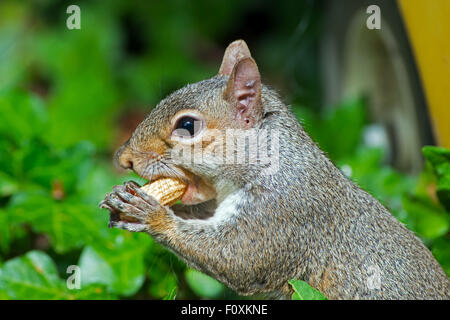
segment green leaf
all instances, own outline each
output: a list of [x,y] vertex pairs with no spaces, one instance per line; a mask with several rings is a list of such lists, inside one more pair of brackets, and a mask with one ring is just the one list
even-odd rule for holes
[[178,280],[177,275],[185,272],[186,266],[180,259],[161,245],[153,241],[150,252],[150,254],[145,261],[148,266],[148,291],[153,298],[160,299],[168,296],[178,284]]
[[60,299],[67,298],[67,292],[61,279],[59,279],[56,268],[53,262],[45,253],[37,251],[31,251],[24,256],[7,261],[0,270],[0,289],[4,290],[9,297],[13,299]]
[[297,280],[290,280],[289,283],[293,288],[295,292],[292,296],[292,300],[327,300],[325,296],[320,292],[317,290],[313,288],[307,283],[305,281]]
[[24,146],[22,160],[23,174],[29,182],[37,184],[49,190],[51,190],[56,182],[60,183],[65,194],[73,194],[76,190],[77,186],[85,180],[87,175],[93,170],[93,163],[92,158],[94,155],[94,150],[93,145],[88,142],[81,142],[68,148],[61,150],[56,150],[41,140],[32,140],[28,145]]
[[112,20],[97,12],[86,9],[83,18],[84,32],[72,33],[56,29],[42,30],[33,41],[33,57],[37,64],[49,74],[55,84],[48,100],[49,108],[49,121],[47,141],[58,147],[65,147],[82,140],[89,140],[99,147],[104,148],[115,141],[115,131],[111,129],[114,125],[120,100],[121,91],[115,76],[114,59],[120,52],[117,47],[118,37],[117,31]]
[[423,154],[432,166],[438,178],[438,183],[436,192],[440,202],[450,212],[450,150],[442,147],[427,146],[422,149]]
[[13,194],[13,193],[17,191],[18,187],[17,183],[14,178],[11,177],[5,173],[0,171],[0,197],[9,196]]
[[22,143],[25,140],[44,134],[45,132],[48,121],[46,110],[41,100],[35,96],[19,90],[9,90],[5,91],[0,91],[0,114],[2,115],[2,119],[0,122],[0,135],[13,140],[18,144]]
[[450,150],[442,147],[430,146],[427,146],[423,147],[422,152],[427,160],[431,163],[433,167],[438,168],[442,165],[446,164],[450,162]]
[[115,238],[114,242],[101,243],[95,246],[89,246],[85,247],[80,257],[79,265],[82,270],[82,283],[87,284],[104,284],[110,292],[126,296],[130,296],[136,293],[141,287],[145,278],[145,273],[144,256],[151,241],[150,237],[145,234],[132,234],[120,232]]
[[174,272],[169,268],[165,262],[165,260],[159,257],[154,257],[154,260],[149,268],[148,272],[149,284],[149,292],[153,297],[158,298],[163,298],[168,296],[177,286],[178,281]]
[[3,300],[11,300],[11,298],[5,293],[7,292],[2,291],[1,287],[0,290],[0,301]]
[[145,183],[146,180],[138,176],[133,172],[122,176],[118,176],[109,163],[100,162],[94,164],[93,170],[90,170],[86,176],[78,182],[77,189],[77,195],[81,197],[85,202],[97,205],[105,196],[107,193],[111,192],[112,186],[122,184],[126,181],[133,180],[141,184]]
[[4,298],[19,299],[71,299],[101,299],[112,298],[113,296],[107,293],[105,289],[98,285],[84,286],[82,282],[80,289],[68,289],[65,281],[59,277],[56,267],[51,258],[43,252],[39,251],[31,251],[21,257],[15,258],[6,262],[0,270],[0,299],[4,294]]
[[73,300],[106,300],[117,299],[117,296],[107,291],[106,286],[97,284],[85,286],[81,285],[83,286],[79,289],[75,289],[69,290],[69,295],[68,299]]
[[11,238],[9,219],[7,211],[0,208],[0,252],[8,252],[10,246]]
[[[351,100],[334,108],[327,110],[326,114],[322,115],[319,119],[314,119],[311,114],[301,110],[294,110],[297,116],[307,131],[325,152],[326,151],[332,160],[337,160],[354,153],[361,140],[361,133],[365,123],[365,110],[362,99]],[[339,139],[330,139],[330,137],[337,137],[338,135]]]
[[172,290],[162,299],[165,300],[175,300],[176,298],[177,290],[177,286],[174,286]]
[[446,237],[442,237],[435,240],[432,247],[432,252],[435,257],[442,266],[449,277],[450,277],[450,238]]
[[414,220],[414,225],[413,230],[422,237],[428,239],[434,239],[443,235],[449,230],[449,220],[445,212],[441,208],[437,207],[430,202],[422,199],[405,196],[403,199],[403,206],[408,213]]
[[14,196],[8,209],[13,223],[30,223],[32,228],[37,232],[45,233],[49,235],[52,245],[57,253],[63,253],[75,248],[79,248],[84,244],[89,244],[104,240],[108,237],[107,221],[108,217],[95,206],[83,204],[76,199],[63,201],[59,201],[52,199],[50,195],[41,190],[31,190],[28,192],[19,193]]
[[196,270],[192,269],[188,269],[185,273],[185,277],[187,282],[190,287],[198,296],[206,298],[218,298],[224,291],[225,287],[219,282],[211,277],[204,274]]
[[84,248],[80,257],[79,265],[80,265],[83,271],[82,276],[82,282],[88,284],[95,283],[99,283],[112,286],[116,280],[116,276],[112,265],[104,258],[91,247],[89,246]]

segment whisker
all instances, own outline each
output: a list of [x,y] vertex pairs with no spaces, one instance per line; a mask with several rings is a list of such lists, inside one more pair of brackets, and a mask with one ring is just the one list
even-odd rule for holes
[[184,171],[177,167],[173,162],[170,151],[166,151],[164,155],[161,155],[155,152],[149,151],[142,151],[133,147],[130,143],[130,148],[136,155],[140,160],[140,165],[135,167],[139,167],[143,170],[136,171],[140,176],[151,181],[155,178],[159,176],[166,176],[176,178],[181,180],[185,180],[186,178]]

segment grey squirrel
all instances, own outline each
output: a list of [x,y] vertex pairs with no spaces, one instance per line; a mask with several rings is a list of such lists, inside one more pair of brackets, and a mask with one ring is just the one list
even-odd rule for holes
[[[215,278],[242,295],[267,294],[273,297],[290,297],[293,291],[287,281],[294,279],[302,279],[331,299],[450,299],[450,280],[424,244],[373,197],[343,175],[311,139],[275,91],[262,84],[259,71],[244,41],[238,40],[228,45],[218,74],[210,79],[185,86],[162,100],[136,129],[132,136],[117,152],[116,159],[122,167],[130,169],[149,181],[162,177],[173,177],[184,181],[188,185],[180,204],[170,207],[162,205],[153,197],[142,191],[139,185],[131,181],[113,188],[99,206],[110,211],[110,226],[137,232],[146,232],[193,267]],[[244,145],[245,156],[239,155],[237,145],[219,137],[229,132],[234,137],[253,131],[257,142]],[[277,151],[275,169],[267,173],[268,163],[254,156],[263,153]],[[234,161],[223,161],[223,154],[234,156]],[[277,140],[270,135],[270,131],[277,132]]]

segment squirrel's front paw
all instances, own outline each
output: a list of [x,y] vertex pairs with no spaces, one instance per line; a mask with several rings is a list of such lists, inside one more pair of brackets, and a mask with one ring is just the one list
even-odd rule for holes
[[115,186],[112,192],[106,195],[105,199],[99,204],[100,208],[107,208],[111,213],[109,226],[136,232],[144,231],[149,232],[154,231],[152,226],[157,225],[161,225],[161,220],[167,220],[167,208],[162,206],[155,198],[141,190],[139,185],[132,181],[128,181],[123,185]]

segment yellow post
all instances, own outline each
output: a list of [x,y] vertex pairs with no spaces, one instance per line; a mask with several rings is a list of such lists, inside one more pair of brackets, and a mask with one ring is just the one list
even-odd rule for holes
[[428,104],[434,132],[439,144],[450,149],[450,0],[434,0],[430,1],[422,0],[398,0],[399,7],[404,19],[421,77],[423,86]]

